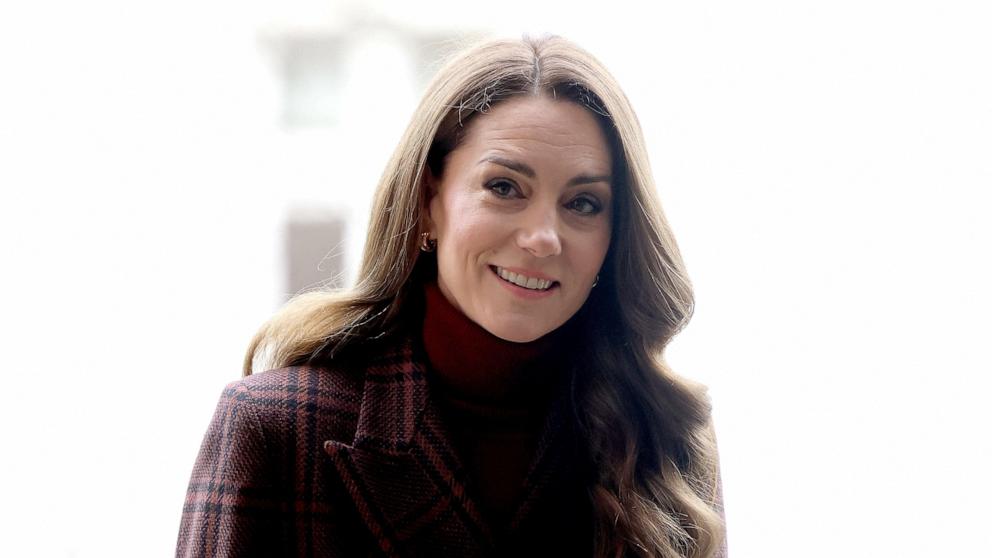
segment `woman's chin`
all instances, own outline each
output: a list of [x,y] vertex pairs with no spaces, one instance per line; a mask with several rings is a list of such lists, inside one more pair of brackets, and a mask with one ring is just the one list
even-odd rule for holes
[[526,343],[538,340],[557,328],[549,325],[545,326],[539,326],[533,323],[510,323],[492,324],[492,328],[483,323],[483,326],[489,333],[503,340],[516,343]]
[[534,341],[543,337],[543,334],[537,335],[509,335],[511,336],[494,334],[498,337],[506,341],[517,343],[526,343]]

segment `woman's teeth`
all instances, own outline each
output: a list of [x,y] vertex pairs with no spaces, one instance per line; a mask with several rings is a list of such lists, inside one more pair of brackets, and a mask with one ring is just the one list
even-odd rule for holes
[[553,280],[540,279],[526,276],[509,271],[497,266],[496,269],[498,276],[507,281],[524,288],[535,290],[547,290],[553,284]]

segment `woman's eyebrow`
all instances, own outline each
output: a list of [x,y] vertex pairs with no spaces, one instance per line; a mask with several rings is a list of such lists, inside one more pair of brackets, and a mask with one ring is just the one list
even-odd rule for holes
[[566,187],[572,187],[580,185],[602,182],[609,184],[611,184],[611,175],[579,175],[567,181]]
[[482,158],[478,163],[493,163],[502,166],[526,176],[532,179],[536,177],[536,173],[531,167],[524,163],[494,155],[493,155]]
[[[532,179],[536,177],[536,173],[533,168],[524,163],[495,155],[491,155],[483,158],[478,164],[491,163],[499,165],[524,175]],[[582,174],[574,177],[567,182],[566,186],[569,187],[593,183],[602,182],[611,183],[611,175],[590,175]]]

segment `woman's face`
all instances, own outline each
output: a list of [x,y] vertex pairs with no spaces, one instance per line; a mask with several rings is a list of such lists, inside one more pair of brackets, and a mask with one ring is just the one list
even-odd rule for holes
[[438,285],[448,300],[476,323],[500,338],[517,342],[533,341],[561,326],[580,309],[594,284],[611,240],[611,156],[607,139],[591,112],[573,102],[521,95],[498,104],[490,112],[477,116],[470,124],[462,144],[448,155],[442,177],[430,177],[432,194],[428,209],[430,235],[437,239]]

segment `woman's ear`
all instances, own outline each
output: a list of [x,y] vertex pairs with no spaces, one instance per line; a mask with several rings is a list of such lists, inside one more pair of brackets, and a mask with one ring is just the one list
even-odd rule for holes
[[439,187],[438,181],[431,170],[429,165],[425,165],[421,180],[424,193],[424,206],[422,209],[422,221],[421,232],[429,232],[431,238],[436,238],[436,229],[432,215],[432,206],[438,193]]
[[440,180],[431,169],[429,165],[425,165],[422,175],[423,184],[426,192],[428,200],[432,199],[438,192]]

